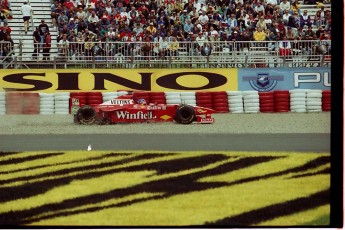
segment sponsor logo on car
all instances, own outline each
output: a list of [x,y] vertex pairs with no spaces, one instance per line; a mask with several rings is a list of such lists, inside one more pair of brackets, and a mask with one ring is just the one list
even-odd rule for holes
[[170,119],[172,117],[168,115],[164,115],[160,117],[161,119],[166,120]]
[[273,90],[277,84],[277,81],[282,81],[284,80],[284,76],[269,76],[269,74],[267,73],[261,73],[263,74],[259,74],[256,76],[244,76],[243,79],[245,81],[249,81],[251,87],[257,91],[262,92],[267,92]]
[[198,110],[197,108],[197,112],[202,114],[207,112],[207,110],[204,110],[199,108]]
[[156,119],[157,117],[153,115],[154,114],[150,111],[147,112],[139,111],[135,113],[131,113],[127,111],[116,111],[116,115],[118,119],[126,119],[130,120],[143,119]]
[[126,100],[120,99],[114,99],[110,101],[111,104],[120,105],[134,104],[134,101],[130,99],[128,100],[127,98]]
[[201,118],[200,121],[200,123],[208,124],[209,123],[214,123],[215,119],[214,121],[214,118]]

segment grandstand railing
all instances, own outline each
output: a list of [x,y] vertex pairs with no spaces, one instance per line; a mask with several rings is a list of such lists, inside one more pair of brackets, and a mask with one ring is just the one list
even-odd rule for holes
[[[71,42],[58,45],[58,55],[42,62],[40,58],[36,60],[28,61],[19,56],[14,57],[15,66],[18,68],[52,68],[56,69],[65,68],[185,68],[221,68],[232,67],[243,68],[254,67],[258,68],[269,67],[301,67],[330,66],[331,60],[331,40],[308,40],[306,41],[296,40],[294,41],[212,41],[199,42],[195,41],[191,42],[136,42],[132,41],[124,42]],[[43,53],[37,53],[41,58]]]

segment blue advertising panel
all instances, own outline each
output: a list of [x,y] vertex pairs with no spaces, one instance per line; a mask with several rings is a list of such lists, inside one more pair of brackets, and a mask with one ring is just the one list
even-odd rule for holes
[[238,81],[239,91],[254,90],[261,92],[266,92],[276,90],[306,89],[319,89],[323,90],[330,89],[331,85],[331,68],[319,67],[314,68],[249,68],[251,69],[239,68],[238,71]]

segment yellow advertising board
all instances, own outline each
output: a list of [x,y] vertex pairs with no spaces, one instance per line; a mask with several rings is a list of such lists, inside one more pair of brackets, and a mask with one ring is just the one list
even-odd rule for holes
[[238,90],[238,69],[88,69],[40,70],[37,69],[33,70],[2,70],[0,73],[0,91],[27,91],[52,92],[98,91],[103,92],[113,92],[118,90],[153,91],[231,91]]

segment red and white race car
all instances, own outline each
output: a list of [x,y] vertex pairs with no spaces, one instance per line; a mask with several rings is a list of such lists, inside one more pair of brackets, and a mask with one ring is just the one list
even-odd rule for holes
[[181,124],[189,124],[193,122],[207,124],[214,123],[214,119],[210,115],[216,111],[211,109],[197,106],[193,106],[182,104],[166,105],[168,104],[156,104],[152,103],[148,104],[144,103],[143,99],[134,102],[132,95],[124,95],[93,107],[86,105],[78,109],[74,116],[74,122],[77,124],[91,125],[92,124],[109,124],[124,123],[147,122],[175,122]]

